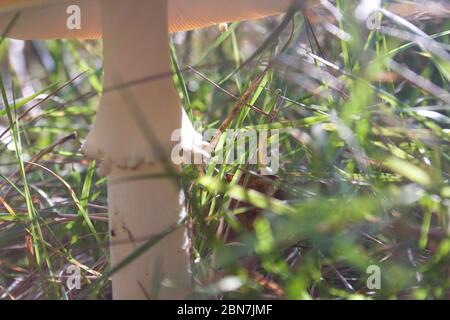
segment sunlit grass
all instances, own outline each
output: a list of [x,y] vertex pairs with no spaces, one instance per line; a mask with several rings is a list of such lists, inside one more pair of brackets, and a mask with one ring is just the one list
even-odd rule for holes
[[[386,298],[445,299],[449,297],[450,275],[449,192],[449,72],[450,24],[447,17],[421,21],[420,16],[384,17],[379,30],[368,30],[353,18],[354,7],[347,1],[334,1],[344,18],[339,22],[325,9],[310,14],[308,22],[300,12],[287,22],[280,35],[270,36],[282,20],[273,18],[264,21],[232,24],[221,34],[217,28],[173,35],[171,49],[174,77],[181,100],[191,120],[202,123],[202,129],[278,129],[280,133],[280,171],[273,176],[263,176],[259,165],[222,164],[212,161],[203,166],[186,166],[182,172],[189,216],[186,222],[190,236],[190,253],[195,286],[191,297],[200,298],[379,299]],[[102,86],[101,45],[96,41],[53,41],[28,43],[24,53],[35,94],[25,97],[18,71],[6,63],[10,41],[4,40],[0,46],[0,55],[5,63],[1,73],[2,105],[0,109],[0,174],[0,298],[7,299],[56,298],[61,299],[110,298],[105,180],[95,172],[96,163],[84,158],[79,149],[92,123]],[[80,266],[82,274],[82,290],[69,290],[66,284],[68,265]],[[368,269],[372,265],[381,269],[381,289],[367,288]],[[130,257],[128,263],[172,229],[163,230]],[[334,25],[341,33],[331,32],[327,23]],[[217,139],[216,151],[222,146],[223,136]],[[411,29],[408,20],[421,31]]]

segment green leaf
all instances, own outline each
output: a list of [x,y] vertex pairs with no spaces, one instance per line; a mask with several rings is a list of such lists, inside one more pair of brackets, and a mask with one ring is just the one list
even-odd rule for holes
[[426,187],[430,187],[432,183],[431,179],[427,172],[420,168],[414,165],[409,162],[396,158],[392,157],[385,161],[385,165],[390,169],[396,173],[408,179],[421,185]]

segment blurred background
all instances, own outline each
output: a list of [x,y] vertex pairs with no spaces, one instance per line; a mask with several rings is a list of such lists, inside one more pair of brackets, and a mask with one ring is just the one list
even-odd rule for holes
[[[183,177],[188,213],[189,249],[195,286],[191,298],[228,299],[450,299],[450,188],[449,184],[450,136],[450,3],[446,1],[381,1],[379,11],[372,11],[377,1],[323,0],[287,21],[281,17],[219,26],[170,35],[174,78],[183,105],[191,121],[201,125],[200,129],[280,129],[280,169],[275,175],[263,176],[258,165],[218,164],[214,160],[203,166],[184,166]],[[0,105],[0,299],[111,299],[110,282],[102,276],[108,269],[108,233],[105,179],[95,172],[99,164],[84,157],[79,150],[94,120],[102,85],[102,41],[23,41],[3,39],[0,46],[0,56],[3,99]],[[81,289],[67,287],[70,265],[81,269]],[[32,246],[32,233],[37,238],[38,246]]]

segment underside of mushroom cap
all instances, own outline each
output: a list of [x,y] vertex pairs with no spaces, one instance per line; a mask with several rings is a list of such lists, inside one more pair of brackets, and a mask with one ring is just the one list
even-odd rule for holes
[[169,0],[169,31],[173,32],[190,30],[207,27],[216,24],[227,22],[231,22],[257,19],[286,12],[293,0],[193,0],[189,1],[183,0]]
[[[9,0],[0,0],[0,32],[4,31],[17,12],[20,12],[20,16],[8,34],[8,37],[27,40],[36,39],[94,39],[101,38],[103,33],[102,28],[100,6],[100,0],[21,0],[17,1]],[[168,21],[168,32],[175,32],[201,28],[220,23],[256,19],[285,12],[292,0],[169,0]],[[66,22],[69,15],[66,8],[73,5],[79,6],[81,15],[81,29],[69,29]]]

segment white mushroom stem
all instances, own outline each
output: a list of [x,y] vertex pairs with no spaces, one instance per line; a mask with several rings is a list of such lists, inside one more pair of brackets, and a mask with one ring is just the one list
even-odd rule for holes
[[[178,221],[182,208],[179,201],[180,192],[174,181],[168,178],[141,178],[145,176],[158,175],[166,169],[161,165],[142,166],[137,170],[127,170],[113,169],[108,178],[108,194],[111,235],[111,244],[110,249],[112,266],[116,265],[126,258],[153,235],[159,234]],[[112,276],[113,294],[113,299],[146,299],[150,298],[169,299],[181,299],[186,297],[188,293],[189,281],[188,269],[189,261],[183,246],[185,239],[183,229],[179,228],[166,237],[140,257]]]
[[[179,202],[180,190],[173,178],[166,169],[172,145],[170,140],[172,132],[181,126],[181,110],[178,96],[172,81],[167,29],[167,0],[103,0],[101,5],[104,46],[104,85],[105,89],[95,123],[84,148],[86,153],[94,157],[102,157],[108,164],[109,172],[108,194],[111,237],[111,263],[113,267],[122,261],[153,235],[157,234],[179,221],[182,207]],[[114,299],[183,298],[185,292],[180,289],[170,289],[165,285],[168,279],[178,283],[185,282],[188,277],[188,258],[183,249],[183,231],[179,230],[163,240],[129,265],[112,276]],[[161,285],[159,295],[155,296],[150,290]],[[150,80],[140,83],[129,84],[144,77]],[[147,176],[158,175],[156,179]]]
[[[170,139],[172,132],[181,126],[181,109],[178,95],[173,84],[167,30],[167,0],[144,1],[140,0],[104,0],[101,4],[103,37],[104,91],[93,127],[89,135],[84,150],[88,155],[104,159],[112,164],[122,168],[136,168],[142,163],[168,160],[172,146]],[[156,150],[159,146],[163,150]]]

